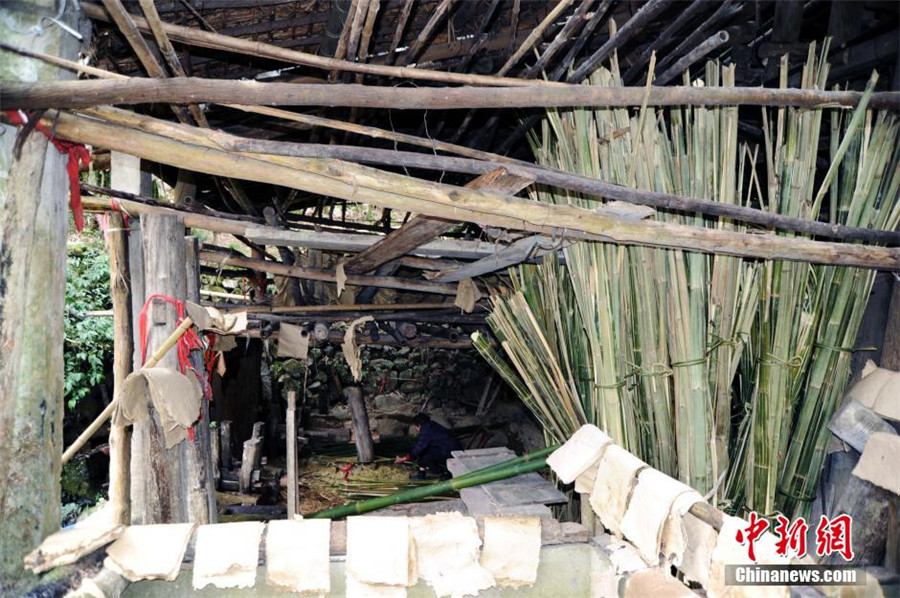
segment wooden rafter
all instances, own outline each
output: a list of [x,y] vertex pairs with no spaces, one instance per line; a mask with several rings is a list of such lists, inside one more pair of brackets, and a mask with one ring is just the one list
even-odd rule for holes
[[[185,44],[242,54],[259,58],[265,58],[322,69],[329,71],[336,70],[379,76],[394,77],[468,85],[503,86],[523,86],[529,84],[520,79],[435,71],[419,68],[408,68],[368,63],[363,64],[291,50],[270,44],[236,38],[163,22],[164,28],[170,39]],[[100,20],[110,20],[109,16],[102,6],[91,3],[82,3],[83,13],[90,18]],[[149,27],[145,19],[132,15],[133,21],[140,30],[149,32]]]
[[560,0],[557,4],[537,27],[530,33],[519,47],[497,72],[497,76],[505,76],[519,61],[523,57],[528,53],[541,38],[546,30],[555,22],[568,7],[572,4],[573,0]]
[[428,41],[435,29],[449,13],[456,0],[441,0],[440,4],[436,8],[427,22],[409,49],[403,54],[401,64],[405,66],[414,61],[425,44]]
[[390,64],[394,64],[396,57],[396,52],[403,35],[407,23],[415,0],[405,0],[404,4],[400,12],[395,31],[387,54],[387,58]]

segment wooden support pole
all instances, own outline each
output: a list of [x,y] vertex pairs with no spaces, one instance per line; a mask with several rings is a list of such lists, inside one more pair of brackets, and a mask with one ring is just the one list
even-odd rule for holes
[[[137,524],[176,523],[194,520],[189,497],[188,454],[188,447],[185,441],[169,449],[165,448],[161,424],[155,410],[150,408],[151,416],[147,421],[134,423],[132,451],[132,520]],[[156,295],[183,301],[186,295],[186,281],[184,243],[184,223],[179,217],[149,215],[141,216],[144,269],[144,301]],[[156,300],[149,307],[147,314],[147,347],[156,346],[178,329],[176,308],[170,303]],[[179,370],[177,352],[168,352],[159,361],[159,366]]]
[[[498,194],[433,183],[350,164],[321,160],[267,156],[253,158],[178,141],[136,130],[126,132],[120,127],[60,112],[56,119],[56,133],[62,138],[141,153],[149,159],[216,174],[240,171],[245,179],[278,184],[331,196],[444,218],[475,221],[485,225],[544,233],[552,237],[668,247],[731,255],[892,269],[900,269],[900,252],[894,249],[857,245],[828,243],[771,235],[756,235],[667,223],[629,220],[576,207],[521,200]],[[187,129],[170,123],[166,128]],[[186,137],[198,139],[193,130]]]
[[[189,499],[191,503],[191,512],[194,517],[193,521],[199,524],[215,523],[217,519],[217,508],[214,490],[215,483],[213,474],[214,466],[211,443],[209,401],[211,397],[206,394],[206,389],[212,389],[204,384],[204,392],[201,398],[201,408],[199,420],[194,427],[196,439],[186,441],[188,445],[187,458],[187,472]],[[186,299],[195,303],[200,303],[199,249],[197,237],[187,236],[184,240],[185,245]],[[202,349],[191,350],[190,360],[193,370],[206,378],[207,372]],[[192,371],[186,375],[195,375]]]
[[425,44],[429,39],[434,30],[441,21],[446,17],[454,3],[454,0],[442,0],[433,11],[428,21],[420,31],[417,37],[404,54],[402,62],[404,66],[414,61]]
[[[332,106],[416,110],[483,108],[497,109],[571,107],[630,107],[645,104],[652,106],[727,106],[740,105],[812,107],[827,105],[855,107],[863,94],[853,91],[827,91],[793,88],[716,87],[600,87],[581,85],[562,87],[535,85],[517,88],[460,87],[456,88],[409,87],[389,87],[343,84],[339,93],[329,84],[298,85],[291,83],[246,81],[185,77],[165,80],[139,78],[27,83],[4,81],[4,108],[17,109],[84,108],[111,104],[126,105],[156,103],[178,104],[192,101],[225,104],[256,104],[266,106]],[[900,110],[900,92],[880,92],[873,95],[871,108]]]
[[[50,145],[44,135],[35,131],[25,139],[17,155],[12,151],[17,137],[15,128],[0,124],[0,246],[0,427],[0,595],[25,596],[35,579],[23,566],[23,557],[60,528],[60,483],[64,396],[64,309],[69,180],[66,174],[66,158]],[[0,6],[0,39],[76,59],[81,43],[58,27],[49,27],[38,37],[32,29],[45,15],[57,12],[54,4],[32,2],[14,6]],[[18,79],[57,79],[70,76],[56,68],[10,55],[0,56],[0,73]],[[70,3],[61,20],[70,25],[78,22],[78,8]]]
[[297,467],[297,432],[296,409],[296,391],[290,389],[287,394],[286,429],[286,457],[287,479],[287,517],[290,521],[297,513],[298,472]]
[[352,386],[345,388],[343,392],[344,396],[347,401],[351,414],[355,442],[357,450],[358,460],[361,463],[368,463],[374,461],[374,444],[372,439],[366,407],[359,387]]
[[[114,339],[113,372],[114,397],[132,370],[132,354],[133,350],[131,320],[130,278],[128,261],[127,234],[122,215],[116,212],[110,212],[106,214],[108,219],[107,242],[109,246],[109,256]],[[112,506],[114,520],[123,525],[131,525],[131,496],[130,473],[131,451],[131,427],[112,424],[109,437],[110,455],[109,478],[109,500]]]

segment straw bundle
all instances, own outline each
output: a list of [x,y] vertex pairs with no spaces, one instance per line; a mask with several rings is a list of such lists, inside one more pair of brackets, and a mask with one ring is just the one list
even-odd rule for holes
[[[511,268],[511,289],[493,295],[493,313],[488,319],[506,359],[480,337],[476,346],[537,416],[549,438],[561,442],[584,422],[593,423],[655,467],[705,492],[714,489],[735,511],[745,506],[771,514],[777,507],[792,513],[815,487],[824,454],[825,428],[847,381],[850,354],[873,275],[871,271],[794,262],[762,261],[682,251],[582,242],[564,247],[562,264],[553,253],[540,264]],[[816,150],[826,109],[764,111],[764,167],[756,167],[759,150],[738,145],[736,107],[682,108],[663,112],[644,106],[636,116],[623,109],[550,110],[532,145],[539,163],[623,185],[740,205],[759,205],[774,212],[813,219],[828,215],[830,222],[883,229],[896,228],[900,214],[896,117],[866,113],[866,101],[841,125],[838,111],[832,113],[832,167],[816,185]],[[821,89],[827,77],[826,47],[818,58],[812,46],[803,75],[803,87]],[[721,229],[739,229],[731,220],[658,212],[657,220]],[[592,199],[543,187],[534,194],[541,201],[599,209]],[[705,86],[734,86],[734,71],[710,62],[703,77]],[[590,85],[621,86],[615,59],[610,70],[598,70]]]

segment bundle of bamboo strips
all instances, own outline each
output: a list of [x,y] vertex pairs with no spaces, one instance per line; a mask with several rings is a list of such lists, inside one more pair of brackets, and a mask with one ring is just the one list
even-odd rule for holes
[[[846,386],[851,353],[874,273],[854,268],[704,254],[682,250],[580,242],[564,248],[565,266],[552,254],[543,263],[510,269],[512,289],[494,294],[489,322],[508,361],[479,336],[473,342],[536,415],[549,438],[560,442],[586,420],[603,428],[618,442],[654,466],[705,492],[715,489],[719,500],[734,511],[801,513],[817,484],[827,440],[826,425]],[[538,163],[620,185],[743,206],[758,205],[773,213],[881,230],[895,230],[900,219],[900,152],[897,148],[898,118],[866,112],[875,78],[850,119],[833,109],[775,109],[774,120],[764,108],[764,167],[757,167],[758,149],[737,144],[737,107],[687,107],[662,111],[645,106],[633,116],[625,108],[549,110],[539,137],[531,137]],[[659,212],[656,221],[724,231],[747,232],[744,224],[697,215]],[[803,72],[802,87],[821,90],[827,78],[827,43],[818,56],[813,44]],[[832,165],[817,185],[816,164],[822,117],[831,114]],[[539,186],[535,200],[595,210],[596,201],[574,193]],[[702,79],[707,87],[733,87],[733,70],[709,63]],[[591,86],[621,86],[614,57],[611,70],[600,69],[589,82]],[[782,64],[782,85],[786,87],[787,61]]]

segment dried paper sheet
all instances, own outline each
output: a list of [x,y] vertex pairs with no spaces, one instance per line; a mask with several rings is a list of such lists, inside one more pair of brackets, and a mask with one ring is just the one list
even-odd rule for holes
[[342,346],[342,350],[355,381],[360,381],[362,372],[362,365],[360,359],[360,352],[355,340],[355,332],[356,326],[374,320],[373,316],[364,316],[352,321],[348,327],[344,337],[344,342]]
[[187,438],[189,429],[199,417],[202,392],[196,377],[192,374],[188,376],[169,368],[155,367],[146,368],[128,375],[116,397],[118,404],[113,417],[114,424],[124,426],[147,420],[149,416],[148,403],[152,402],[159,416],[164,433],[166,449],[171,448]]
[[345,271],[343,262],[339,262],[336,267],[336,277],[337,293],[337,297],[340,297],[342,293],[345,288],[347,277]]
[[586,424],[580,428],[559,448],[548,457],[547,463],[557,475],[562,483],[567,484],[571,483],[592,464],[598,460],[607,444],[611,442],[611,438],[594,425]]
[[590,494],[592,491],[599,471],[600,457],[575,479],[575,492],[582,494]]
[[411,529],[418,565],[418,577],[424,579],[439,598],[450,596],[457,598],[469,595],[476,595],[482,590],[493,586],[495,582],[493,576],[479,564],[479,550],[481,543],[476,523],[473,518],[463,516],[457,512],[448,512],[417,518],[411,521]]
[[846,393],[846,397],[856,400],[868,407],[883,418],[895,421],[900,421],[900,372],[877,367],[872,360],[868,360],[862,372],[862,378]]
[[357,581],[369,584],[400,585],[405,586],[409,579],[409,564],[410,542],[409,519],[405,517],[360,516],[347,518],[347,573]]
[[871,434],[859,461],[852,472],[853,475],[894,493],[900,495],[900,474],[897,470],[895,459],[900,455],[900,435],[879,432]]
[[634,489],[621,525],[622,534],[637,547],[645,561],[652,566],[660,565],[661,540],[663,529],[669,516],[673,503],[681,494],[692,494],[691,503],[703,499],[688,486],[652,468],[647,468],[639,473],[637,483]]
[[324,594],[330,592],[330,540],[331,520],[312,519],[310,520],[281,520],[269,522],[266,535],[266,577],[268,584],[295,592],[304,592]]
[[193,589],[201,589],[210,584],[220,588],[249,588],[255,585],[259,555],[259,546],[265,525],[260,522],[239,522],[199,526],[197,532],[193,577]]
[[[710,598],[787,598],[789,594],[789,586],[725,586],[725,565],[751,564],[747,546],[739,544],[736,539],[737,532],[749,528],[749,521],[726,515],[713,552],[710,567],[710,579],[707,593]],[[754,549],[758,564],[789,564],[790,559],[778,556],[775,551],[776,537],[768,531],[755,541]]]
[[308,332],[304,327],[283,323],[279,326],[278,348],[277,357],[289,357],[303,360],[307,359],[310,337]]
[[469,277],[458,282],[457,293],[454,304],[466,313],[471,313],[474,309],[475,305],[481,296],[476,284]]
[[690,513],[686,513],[681,519],[681,523],[684,546],[682,557],[673,559],[673,564],[684,573],[687,580],[698,582],[705,588],[709,586],[711,556],[717,542],[718,532],[708,524],[702,521]]
[[663,527],[660,542],[660,550],[664,564],[673,564],[677,566],[681,565],[688,543],[686,524],[689,509],[697,502],[705,502],[702,496],[695,491],[691,490],[676,496]]
[[39,547],[24,557],[24,565],[36,574],[64,565],[72,563],[117,539],[122,534],[124,527],[113,521],[111,504],[107,505],[70,528],[54,533],[43,540]]
[[205,307],[189,301],[185,301],[185,308],[189,316],[196,326],[203,330],[225,335],[233,335],[243,333],[247,328],[247,312],[221,312],[213,307]]
[[590,499],[590,504],[604,526],[614,534],[621,536],[620,526],[628,505],[628,501],[639,471],[648,465],[618,445],[611,444],[602,452],[598,473]]
[[134,525],[126,528],[121,536],[108,549],[104,565],[132,582],[143,580],[161,579],[173,582],[178,576],[186,549],[196,525],[192,523],[176,524]]
[[481,566],[491,573],[499,585],[517,587],[535,584],[537,577],[541,544],[541,520],[536,517],[484,517],[484,544],[480,561]]

